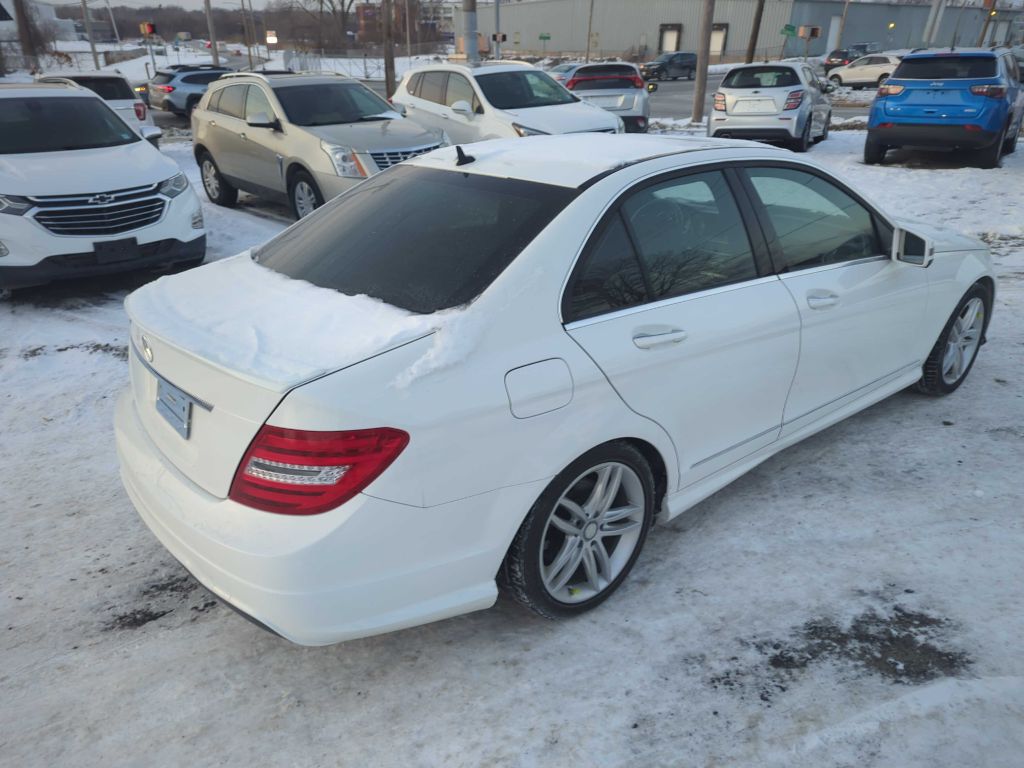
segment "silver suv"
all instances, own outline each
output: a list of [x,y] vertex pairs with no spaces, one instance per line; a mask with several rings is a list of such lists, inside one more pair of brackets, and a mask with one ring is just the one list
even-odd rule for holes
[[301,218],[363,179],[404,160],[449,143],[443,130],[427,130],[404,118],[385,101],[357,81],[337,75],[239,73],[223,76],[214,82],[191,115],[194,151],[208,198],[218,205],[233,206],[239,190],[289,203],[296,218]]

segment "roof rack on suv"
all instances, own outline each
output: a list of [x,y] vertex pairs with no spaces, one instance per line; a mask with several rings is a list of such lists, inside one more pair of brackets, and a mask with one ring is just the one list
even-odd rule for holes
[[184,72],[207,71],[216,71],[221,70],[232,71],[227,67],[209,64],[204,64],[200,65],[173,65],[169,67],[162,67],[156,71],[174,72],[179,73]]

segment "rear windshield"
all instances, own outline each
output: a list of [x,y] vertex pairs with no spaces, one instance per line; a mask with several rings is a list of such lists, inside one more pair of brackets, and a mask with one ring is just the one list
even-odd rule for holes
[[996,60],[992,57],[970,56],[938,56],[932,57],[904,59],[894,72],[893,77],[901,79],[918,79],[937,80],[987,78],[996,76]]
[[135,96],[131,88],[126,81],[120,78],[107,78],[74,76],[72,80],[81,86],[87,88],[106,100],[134,100]]
[[172,81],[174,77],[174,73],[166,73],[158,72],[153,78],[151,82],[154,84],[166,84]]
[[488,102],[497,109],[505,110],[548,106],[571,103],[578,100],[547,74],[540,71],[515,71],[477,75],[476,80]]
[[427,314],[468,303],[484,291],[513,260],[576,195],[576,190],[530,182],[416,167],[398,166],[368,179],[267,243],[255,253],[259,263],[280,273],[349,295],[367,295],[412,312]]
[[640,87],[641,81],[636,71],[631,66],[617,65],[582,68],[573,75],[573,91],[611,89],[619,89]]
[[731,70],[722,82],[722,87],[729,88],[764,88],[797,86],[801,84],[798,76],[795,70],[789,67],[766,66],[746,67]]
[[0,111],[0,154],[32,153],[110,147],[139,141],[139,137],[102,101],[93,97],[27,97],[2,99]]

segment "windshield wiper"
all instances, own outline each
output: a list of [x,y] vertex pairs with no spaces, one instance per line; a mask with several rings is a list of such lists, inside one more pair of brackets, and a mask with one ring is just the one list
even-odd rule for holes
[[362,116],[357,119],[360,121],[371,121],[390,120],[395,119],[381,114],[377,114],[375,115],[368,115]]

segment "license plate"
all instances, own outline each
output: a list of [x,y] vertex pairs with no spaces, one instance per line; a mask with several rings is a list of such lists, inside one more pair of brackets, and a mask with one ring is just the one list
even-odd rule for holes
[[592,97],[585,97],[586,101],[600,107],[614,107],[619,106],[622,100],[620,96],[596,96]]
[[157,392],[156,409],[164,418],[186,441],[190,436],[191,413],[193,401],[187,394],[162,378],[157,378]]
[[733,108],[733,113],[774,113],[778,111],[774,100],[768,99],[750,99],[736,102]]
[[132,260],[138,258],[140,253],[137,238],[127,238],[118,240],[94,243],[94,252],[98,264],[106,264]]

